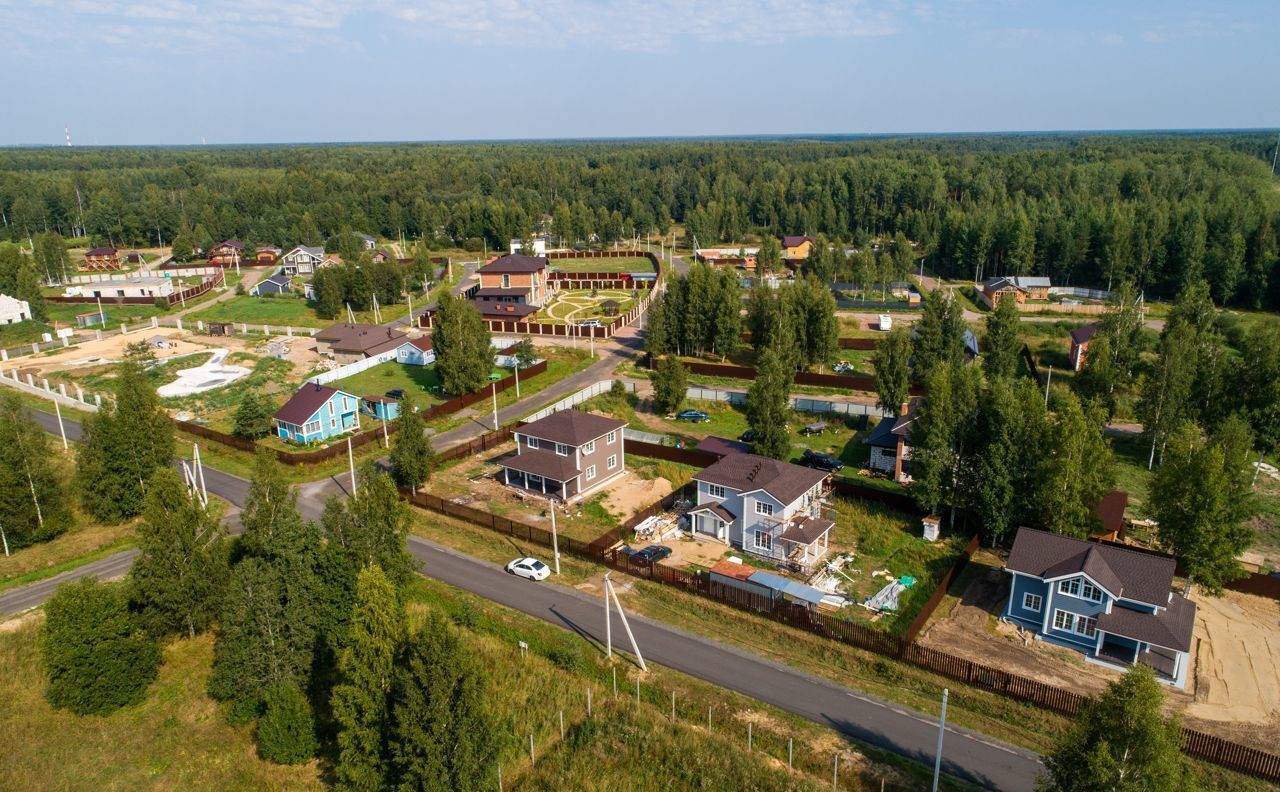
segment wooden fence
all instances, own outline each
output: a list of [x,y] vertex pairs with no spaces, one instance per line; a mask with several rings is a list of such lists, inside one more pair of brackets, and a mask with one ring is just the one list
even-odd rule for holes
[[[792,379],[796,385],[822,387],[870,392],[876,392],[874,377],[859,375],[820,374],[809,372],[797,372]],[[758,371],[752,367],[729,364],[717,364],[682,360],[681,362],[688,373],[747,380],[755,380]],[[923,395],[923,390],[920,386],[912,384],[909,389],[910,395]],[[644,363],[649,364],[647,356]]]
[[975,534],[963,549],[959,558],[941,579],[921,610],[909,625],[903,636],[905,641],[912,642],[923,628],[951,586],[967,566],[969,561],[979,545],[979,535]]
[[204,278],[201,283],[178,290],[169,295],[149,297],[127,297],[57,296],[45,297],[46,302],[61,304],[96,304],[100,301],[103,305],[153,305],[158,301],[162,301],[169,307],[177,305],[184,301],[196,298],[221,285],[225,280],[224,272],[220,271],[215,274]]

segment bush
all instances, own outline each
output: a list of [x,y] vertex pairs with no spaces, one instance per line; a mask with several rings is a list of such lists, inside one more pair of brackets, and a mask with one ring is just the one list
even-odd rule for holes
[[315,737],[313,719],[310,705],[296,682],[290,680],[278,683],[269,688],[265,697],[265,711],[257,727],[258,752],[263,759],[278,764],[304,764],[314,758],[318,745]]
[[614,379],[610,388],[609,395],[616,399],[624,399],[627,397],[628,393],[624,383],[621,379]]
[[559,668],[573,673],[582,674],[588,670],[589,665],[585,655],[578,644],[554,646],[548,653],[548,659]]
[[42,660],[49,682],[45,695],[50,704],[80,714],[106,714],[142,700],[148,686],[156,676],[160,653],[157,645],[140,631],[119,586],[84,580],[62,585],[46,605],[46,620],[41,633]]
[[238,296],[244,296],[246,292],[243,283],[238,283],[235,288],[235,294]]
[[479,617],[478,613],[472,604],[468,602],[462,602],[452,616],[452,620],[456,626],[468,628],[474,628],[478,623]]

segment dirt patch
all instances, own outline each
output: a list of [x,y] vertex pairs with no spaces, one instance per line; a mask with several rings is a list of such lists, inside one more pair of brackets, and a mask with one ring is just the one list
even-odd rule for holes
[[1195,701],[1185,709],[1189,719],[1275,725],[1280,718],[1280,602],[1227,590],[1221,598],[1202,596],[1196,598],[1197,610],[1195,633],[1198,673]]
[[606,485],[604,498],[602,504],[606,510],[624,520],[669,494],[672,490],[671,483],[665,479],[659,478],[648,480],[640,479],[633,471],[627,471],[622,476]]
[[10,633],[19,631],[29,625],[35,624],[43,620],[45,611],[41,608],[25,612],[14,616],[6,621],[0,621],[0,633]]

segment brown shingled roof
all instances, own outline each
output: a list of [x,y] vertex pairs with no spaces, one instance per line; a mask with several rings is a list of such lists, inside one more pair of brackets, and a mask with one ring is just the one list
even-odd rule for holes
[[625,422],[605,416],[573,409],[559,411],[539,420],[520,427],[515,432],[525,435],[577,447],[602,436],[625,427]]
[[1018,531],[1005,568],[1045,579],[1083,572],[1110,591],[1111,595],[1162,607],[1166,606],[1176,563],[1172,557],[1140,552],[1112,545],[1095,543],[1024,527]]
[[1190,650],[1197,606],[1189,600],[1177,594],[1171,594],[1166,609],[1153,614],[1140,612],[1119,606],[1112,608],[1110,613],[1098,614],[1097,627],[1105,632],[1156,645],[1163,648],[1186,652]]
[[547,268],[548,260],[544,257],[533,257],[516,254],[502,256],[476,270],[482,273],[523,273],[534,272]]
[[541,450],[524,450],[518,455],[499,461],[499,466],[521,472],[538,475],[562,482],[569,481],[577,476],[578,472],[571,457],[562,456]]
[[[347,393],[331,387],[314,383],[306,383],[275,413],[274,418],[287,423],[301,426],[336,393]],[[347,394],[355,401],[357,397]]]
[[1079,344],[1089,342],[1100,328],[1100,323],[1091,323],[1070,331],[1069,336],[1073,343]]
[[827,478],[828,474],[818,470],[747,453],[727,455],[693,476],[694,480],[725,486],[741,492],[763,490],[784,505],[790,503]]

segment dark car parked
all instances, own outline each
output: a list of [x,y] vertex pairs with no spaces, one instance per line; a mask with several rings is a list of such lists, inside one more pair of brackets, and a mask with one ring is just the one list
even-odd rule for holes
[[651,563],[656,563],[665,559],[672,554],[672,548],[658,545],[651,545],[635,554],[635,558],[639,558]]
[[395,388],[387,391],[384,395],[387,398],[398,400],[402,400],[405,396],[405,391],[399,388]]
[[843,463],[833,455],[806,450],[802,454],[800,464],[816,469],[823,470],[830,472],[838,472],[844,467]]
[[705,423],[710,421],[710,417],[707,413],[693,409],[680,412],[676,417],[678,420],[699,423]]

